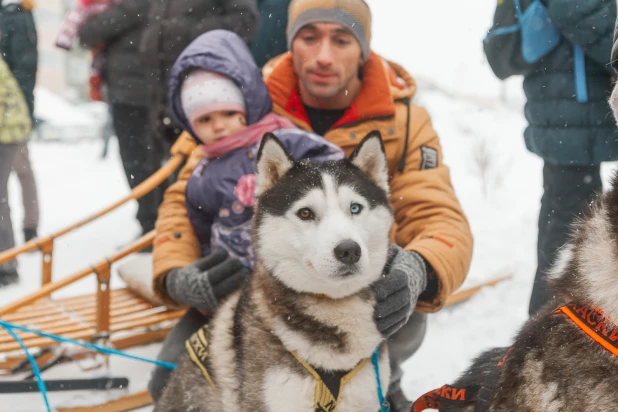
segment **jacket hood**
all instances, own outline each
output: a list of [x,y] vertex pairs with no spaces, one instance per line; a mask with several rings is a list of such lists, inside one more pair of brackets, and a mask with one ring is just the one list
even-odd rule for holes
[[170,73],[169,88],[169,99],[172,111],[178,122],[196,138],[183,109],[180,96],[182,84],[187,74],[194,69],[202,69],[212,71],[226,76],[233,80],[242,91],[245,103],[248,126],[256,123],[272,110],[272,101],[262,78],[261,73],[255,62],[245,41],[233,32],[225,30],[212,30],[198,37],[184,49],[174,64]]
[[[352,124],[370,119],[377,119],[395,116],[396,111],[395,102],[404,99],[412,99],[416,91],[416,85],[413,78],[400,66],[395,63],[387,61],[373,52],[363,67],[362,87],[355,99],[338,122],[333,127]],[[302,104],[299,92],[299,78],[295,72],[292,53],[287,53],[270,61],[263,69],[264,78],[275,106],[274,110],[291,118],[300,127],[310,131],[310,121]]]

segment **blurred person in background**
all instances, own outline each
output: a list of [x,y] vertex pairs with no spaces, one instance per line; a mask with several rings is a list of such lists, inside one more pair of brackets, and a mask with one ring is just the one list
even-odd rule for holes
[[[34,90],[38,63],[37,40],[37,35],[32,12],[34,5],[33,0],[1,0],[0,7],[0,50],[5,61],[17,82],[26,101],[31,123],[34,124]],[[24,219],[23,226],[24,240],[28,241],[37,237],[37,233],[39,221],[39,205],[36,182],[30,160],[27,143],[25,140],[20,146],[12,167],[18,178],[22,189],[22,198],[24,209]]]
[[[27,105],[23,94],[5,61],[0,58],[0,103],[3,108],[3,112],[0,116],[0,253],[15,246],[8,196],[8,189],[7,185],[12,166],[22,144],[27,140],[30,133],[32,124]],[[0,288],[18,282],[17,261],[14,260],[0,264]]]
[[[99,67],[103,84],[103,92],[105,99],[110,105],[113,124],[126,177],[131,189],[137,186],[158,170],[163,160],[163,152],[157,149],[148,120],[148,102],[147,86],[144,67],[138,52],[139,43],[146,26],[146,19],[150,5],[150,0],[115,0],[109,2],[105,10],[93,14],[86,19],[78,30],[80,44],[88,49],[95,50],[104,58],[104,64]],[[143,234],[153,230],[157,215],[157,209],[166,186],[163,184],[138,200],[137,218]]]
[[[35,177],[31,165],[27,142],[23,142],[20,146],[17,156],[15,158],[12,168],[16,175],[20,183],[22,195],[22,200],[24,211],[23,226],[24,243],[38,237],[39,213],[39,206],[37,188]],[[34,119],[31,117],[32,124],[34,124]]]
[[[523,86],[527,101],[524,111],[528,125],[524,133],[526,148],[543,159],[543,193],[539,215],[537,253],[538,263],[528,313],[533,316],[547,303],[553,301],[553,295],[546,286],[547,271],[554,262],[559,248],[566,243],[571,223],[584,212],[602,187],[600,163],[618,159],[618,134],[607,100],[615,82],[615,75],[610,64],[613,31],[616,18],[616,0],[542,0],[520,0],[521,8],[524,12],[534,5],[535,13],[546,13],[547,19],[536,19],[547,24],[544,28],[536,26],[535,43],[522,45],[522,32],[510,30],[519,24],[513,0],[505,0],[498,3],[492,27],[484,42],[485,54],[496,76],[502,80],[514,75],[524,75]],[[530,57],[547,45],[548,52],[532,63],[523,57],[523,51],[527,50]],[[541,33],[556,33],[544,36],[545,40],[553,38],[551,44],[541,44]]]
[[259,18],[259,24],[257,32],[250,42],[249,47],[252,54],[257,65],[260,69],[271,59],[284,53],[287,52],[286,30],[288,21],[288,6],[292,0],[257,0],[260,15]]
[[174,119],[168,104],[168,89],[169,73],[174,63],[182,51],[201,34],[216,29],[223,29],[232,31],[248,42],[256,32],[258,25],[258,8],[255,0],[152,0],[150,12],[147,19],[147,26],[143,33],[140,50],[145,67],[149,93],[150,125],[154,129],[165,154],[183,129]]

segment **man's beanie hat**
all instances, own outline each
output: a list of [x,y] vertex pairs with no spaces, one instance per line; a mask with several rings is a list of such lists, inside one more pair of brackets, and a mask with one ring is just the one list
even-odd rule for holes
[[370,54],[371,26],[371,13],[367,4],[362,0],[292,0],[288,10],[288,20],[287,35],[288,49],[291,50],[292,43],[298,32],[305,26],[312,23],[325,22],[340,24],[348,29],[355,36],[361,47],[363,59],[367,60]]

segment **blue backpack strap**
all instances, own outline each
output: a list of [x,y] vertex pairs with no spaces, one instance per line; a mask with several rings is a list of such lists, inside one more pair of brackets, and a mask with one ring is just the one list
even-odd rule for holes
[[576,99],[578,103],[584,103],[588,102],[588,94],[586,77],[585,56],[584,52],[582,47],[578,45],[574,45],[574,77],[575,83]]
[[517,12],[518,19],[520,19],[522,15],[521,5],[520,4],[520,0],[513,0],[513,1],[515,8],[516,14]]

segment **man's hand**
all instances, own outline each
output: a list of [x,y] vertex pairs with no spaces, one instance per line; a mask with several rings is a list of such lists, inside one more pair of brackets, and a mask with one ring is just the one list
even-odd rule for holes
[[165,283],[169,296],[177,303],[204,310],[212,313],[216,310],[220,302],[242,285],[251,272],[237,259],[230,258],[227,251],[220,249],[182,268],[172,269],[166,276]]
[[387,339],[406,324],[415,306],[419,295],[425,290],[427,282],[427,270],[424,260],[418,253],[404,250],[396,245],[391,245],[390,252],[390,260],[385,267],[383,277],[372,285],[375,293],[377,302],[374,313],[375,322],[380,333]]

